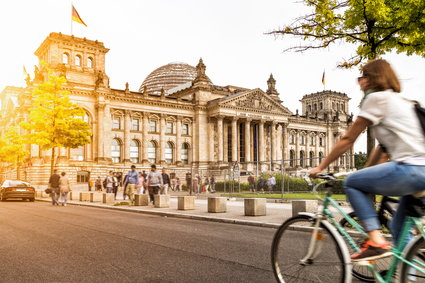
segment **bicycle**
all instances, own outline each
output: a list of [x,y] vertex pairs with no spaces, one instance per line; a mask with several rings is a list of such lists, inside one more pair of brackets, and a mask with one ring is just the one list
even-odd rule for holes
[[[323,183],[326,191],[322,209],[317,214],[302,213],[285,221],[276,232],[272,243],[271,258],[274,275],[278,282],[351,282],[353,266],[348,247],[357,252],[360,248],[356,240],[366,239],[367,235],[362,228],[354,219],[347,215],[332,197],[332,189],[337,177],[343,174],[322,174],[317,177],[326,180],[315,186],[314,191]],[[392,249],[393,254],[387,271],[383,274],[376,270],[373,261],[367,262],[367,267],[377,282],[384,283],[391,282],[395,277],[398,281],[404,283],[414,279],[419,279],[424,282],[425,278],[425,232],[420,217],[425,214],[425,208],[421,201],[412,197],[407,213],[407,219],[403,226],[397,246]],[[355,230],[350,232],[342,227],[331,212],[330,207],[335,208],[350,224]],[[409,242],[409,234],[413,227],[417,227],[418,233],[414,239]]]
[[[399,203],[399,199],[392,198],[387,196],[383,196],[379,204],[377,213],[379,221],[382,225],[382,232],[389,235],[390,231],[389,225],[395,211],[395,206]],[[357,265],[353,265],[352,273],[354,277],[362,281],[367,282],[376,282],[372,272],[365,266]],[[376,270],[381,273],[385,271],[391,262],[391,258],[382,258],[384,259],[377,260],[374,265]],[[342,218],[338,223],[345,229],[349,231],[354,230],[346,218]],[[352,218],[357,222],[358,222],[357,218],[354,211],[347,214]],[[349,247],[350,253],[354,253],[354,250]]]

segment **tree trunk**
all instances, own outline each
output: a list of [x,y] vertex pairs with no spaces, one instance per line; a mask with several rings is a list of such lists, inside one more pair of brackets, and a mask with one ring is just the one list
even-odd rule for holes
[[375,139],[372,134],[371,132],[371,128],[369,127],[368,126],[367,133],[367,156],[369,157],[371,153],[375,146]]
[[55,147],[52,148],[51,157],[51,164],[50,175],[53,175],[55,163]]

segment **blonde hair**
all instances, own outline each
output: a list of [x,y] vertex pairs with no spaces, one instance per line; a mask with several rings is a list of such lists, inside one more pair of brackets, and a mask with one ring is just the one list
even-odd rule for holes
[[362,69],[363,73],[363,77],[368,78],[368,89],[376,91],[383,91],[391,88],[394,92],[400,93],[401,89],[399,80],[398,80],[397,76],[391,66],[386,60],[380,59],[375,60],[371,61],[365,65]]

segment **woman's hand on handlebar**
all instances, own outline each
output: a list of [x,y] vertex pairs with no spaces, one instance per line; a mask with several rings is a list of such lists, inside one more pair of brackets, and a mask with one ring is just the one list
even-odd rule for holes
[[317,175],[321,173],[324,170],[319,169],[319,167],[314,167],[316,168],[311,168],[313,169],[309,170],[308,174],[310,178],[317,178]]

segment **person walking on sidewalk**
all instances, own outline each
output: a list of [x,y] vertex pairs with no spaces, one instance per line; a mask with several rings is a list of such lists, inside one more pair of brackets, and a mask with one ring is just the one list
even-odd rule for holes
[[215,187],[216,183],[215,178],[212,174],[210,177],[210,183],[209,181],[210,186],[210,190],[213,194],[215,191]]
[[153,204],[154,202],[154,195],[158,194],[162,185],[163,185],[163,181],[161,173],[157,172],[156,164],[152,164],[154,165],[151,165],[151,171],[148,175],[147,179],[147,183],[149,192],[150,200]]
[[248,178],[248,182],[249,186],[251,192],[255,192],[256,191],[255,186],[255,179],[252,173],[250,173]]
[[166,169],[164,168],[162,168],[162,174],[163,186],[161,188],[161,194],[163,195],[167,195],[168,193],[168,189],[171,184],[169,175],[166,173]]
[[144,186],[145,180],[141,172],[139,172],[139,183],[137,185],[137,194],[144,194]]
[[267,184],[270,195],[273,192],[274,188],[275,184],[276,186],[276,181],[274,176],[273,175],[267,180]]
[[58,203],[60,191],[59,190],[59,184],[60,176],[57,169],[54,169],[54,173],[50,176],[49,181],[49,186],[51,190],[52,205],[59,205],[59,201]]
[[118,192],[119,183],[118,176],[117,178],[117,173],[114,173],[113,176],[113,185],[112,194],[113,192],[116,199],[117,190]]
[[192,174],[190,173],[186,173],[186,183],[187,189],[190,195],[192,195],[193,191],[192,178]]
[[68,199],[68,195],[71,190],[70,182],[65,172],[62,172],[59,181],[59,185],[60,195],[62,202],[62,206],[66,206],[67,204]]
[[209,179],[207,175],[204,180],[204,187],[203,191],[204,189],[206,193],[208,193],[209,187]]
[[111,171],[109,171],[109,175],[106,178],[106,193],[112,193],[113,191],[114,181],[113,172]]
[[132,164],[131,169],[128,173],[124,186],[126,186],[127,194],[131,203],[133,203],[134,199],[134,193],[136,189],[136,185],[139,183],[139,175],[137,171],[136,170],[136,166]]
[[260,179],[258,181],[258,187],[260,191],[261,192],[263,193],[264,192],[265,180],[263,176],[260,176]]
[[192,180],[192,191],[196,194],[200,193],[199,192],[199,178],[197,174],[196,174],[194,178]]
[[181,191],[181,182],[179,178],[177,176],[176,181],[176,191],[179,192]]
[[102,181],[100,176],[99,175],[95,182],[95,191],[101,191],[102,189]]

